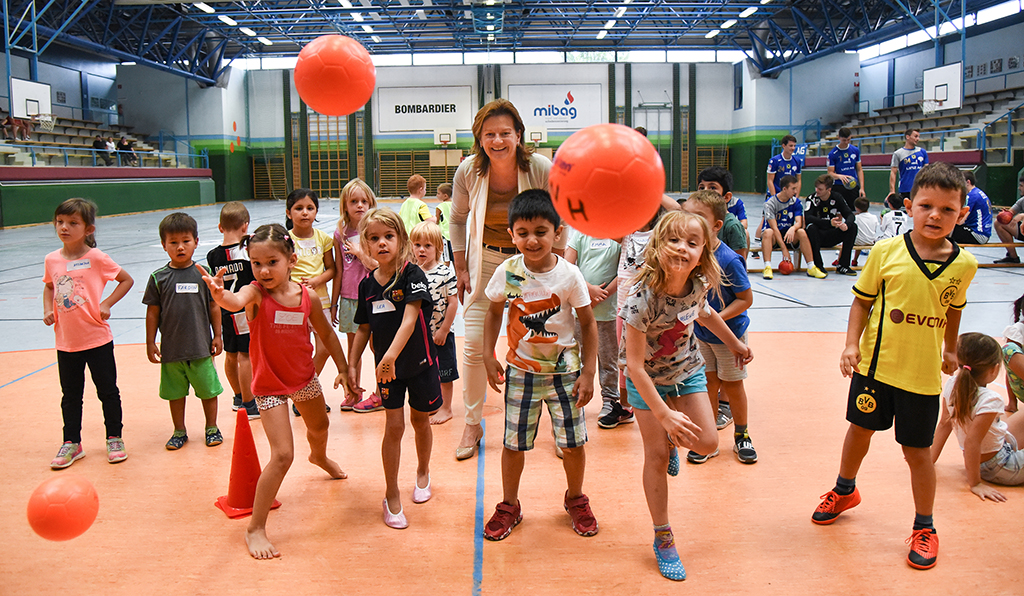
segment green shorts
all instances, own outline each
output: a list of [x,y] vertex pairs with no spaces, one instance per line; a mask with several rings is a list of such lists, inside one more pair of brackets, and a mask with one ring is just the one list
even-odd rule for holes
[[338,330],[342,333],[356,333],[359,326],[354,323],[354,315],[358,301],[357,299],[342,298],[339,300],[338,313]]
[[195,395],[203,400],[217,397],[223,390],[212,357],[207,357],[200,359],[167,363],[161,363],[161,378],[159,392],[160,397],[165,400],[172,401],[186,397],[189,393],[189,385],[193,387]]

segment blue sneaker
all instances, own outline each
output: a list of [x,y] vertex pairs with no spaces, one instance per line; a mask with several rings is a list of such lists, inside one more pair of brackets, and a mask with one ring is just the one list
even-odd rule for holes
[[660,573],[666,578],[675,581],[681,581],[686,579],[686,573],[675,548],[674,541],[666,547],[659,548],[657,538],[652,546],[657,560]]

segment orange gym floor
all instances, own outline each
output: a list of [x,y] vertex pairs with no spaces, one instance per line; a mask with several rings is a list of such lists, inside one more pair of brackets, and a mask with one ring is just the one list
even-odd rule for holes
[[[688,578],[681,586],[660,577],[651,549],[652,532],[641,484],[642,444],[635,423],[607,431],[596,426],[598,405],[586,409],[590,437],[585,487],[601,529],[592,539],[576,536],[561,505],[565,479],[554,453],[546,416],[534,450],[528,454],[522,485],[523,523],[502,543],[483,541],[477,532],[501,497],[500,456],[501,400],[493,393],[488,397],[484,457],[457,463],[452,454],[462,432],[461,386],[456,382],[455,420],[435,428],[432,467],[433,500],[419,506],[411,503],[415,464],[411,427],[405,436],[401,477],[409,529],[396,532],[382,523],[383,476],[380,455],[384,413],[339,413],[340,392],[326,390],[332,411],[329,454],[340,462],[350,478],[334,482],[307,461],[302,419],[293,419],[297,458],[278,495],[284,506],[270,514],[269,533],[283,557],[269,562],[250,559],[242,537],[246,520],[230,520],[212,503],[227,490],[235,418],[227,397],[220,400],[220,421],[226,443],[211,449],[202,444],[203,417],[197,400],[189,398],[187,418],[193,440],[177,453],[163,449],[171,429],[167,406],[155,395],[159,368],[146,360],[144,345],[117,345],[128,460],[113,466],[105,462],[101,413],[91,382],[87,386],[83,437],[88,457],[56,473],[47,466],[60,440],[59,386],[53,349],[0,353],[0,448],[5,488],[0,493],[0,594],[272,594],[653,594],[686,593],[805,594],[834,592],[894,594],[1019,594],[1020,520],[1024,518],[1024,488],[1006,488],[1007,503],[982,502],[967,490],[960,452],[952,438],[937,465],[938,485],[935,516],[941,542],[939,565],[930,571],[915,571],[904,563],[913,514],[908,471],[890,431],[878,434],[857,481],[865,501],[829,527],[815,526],[809,518],[821,495],[833,486],[846,424],[843,419],[847,384],[837,369],[844,334],[763,332],[749,336],[756,357],[749,370],[750,430],[760,459],[755,465],[741,465],[730,451],[732,426],[720,432],[723,454],[700,466],[686,465],[670,483],[671,518]],[[89,531],[67,543],[48,542],[34,535],[26,520],[27,497],[38,484],[56,474],[79,474],[91,480],[100,495],[99,517]],[[269,453],[261,425],[251,423],[262,461]]]

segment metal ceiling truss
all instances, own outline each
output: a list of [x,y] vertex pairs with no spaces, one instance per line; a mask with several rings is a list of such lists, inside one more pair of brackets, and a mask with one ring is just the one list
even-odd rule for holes
[[235,58],[296,55],[303,46],[320,35],[335,33],[354,37],[375,54],[546,50],[592,52],[651,50],[742,50],[761,73],[768,75],[830,53],[856,49],[933,25],[937,11],[941,22],[960,15],[960,1],[965,1],[969,13],[1002,2],[998,0],[877,0],[774,0],[764,5],[758,0],[496,0],[491,4],[481,0],[206,0],[207,13],[192,0],[174,4],[161,0],[3,0],[8,30],[7,47],[38,53],[55,41],[124,61],[133,61],[212,85]]

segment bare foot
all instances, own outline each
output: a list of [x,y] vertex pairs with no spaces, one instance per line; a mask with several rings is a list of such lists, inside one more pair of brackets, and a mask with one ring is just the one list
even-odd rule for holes
[[347,475],[336,462],[326,457],[320,459],[316,458],[311,454],[309,458],[309,462],[323,469],[334,479],[346,479]]
[[479,425],[470,425],[466,424],[463,435],[459,444],[459,448],[467,448],[475,446],[479,442],[483,435],[483,428]]
[[450,408],[446,410],[442,408],[430,416],[430,425],[438,425],[443,424],[451,420],[453,416]]
[[245,540],[249,551],[252,557],[256,559],[271,559],[280,557],[280,553],[269,540],[267,536],[264,528],[255,531],[251,530],[246,530]]

